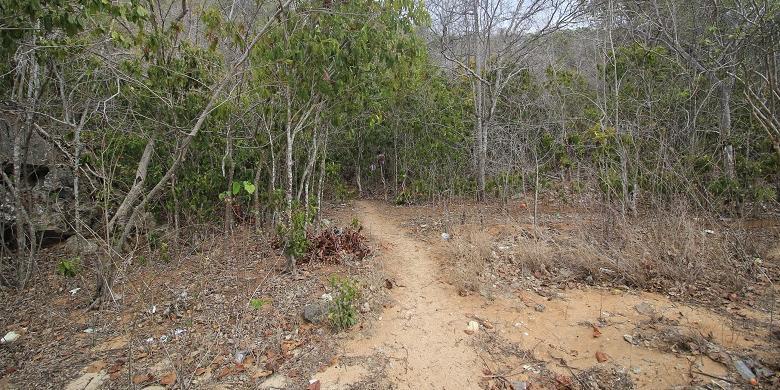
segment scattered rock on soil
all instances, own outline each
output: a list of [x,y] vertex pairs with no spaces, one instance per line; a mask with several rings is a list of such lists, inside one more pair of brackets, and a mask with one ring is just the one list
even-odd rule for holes
[[543,304],[536,304],[534,308],[535,311],[540,312],[544,312],[546,310],[546,306]]
[[368,302],[364,302],[360,307],[360,312],[365,314],[366,313],[370,312],[370,310],[371,310]]

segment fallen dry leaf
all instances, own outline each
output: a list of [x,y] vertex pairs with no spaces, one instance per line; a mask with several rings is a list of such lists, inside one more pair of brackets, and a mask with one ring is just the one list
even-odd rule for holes
[[595,355],[597,361],[600,363],[606,362],[608,360],[608,356],[603,352],[602,351],[598,351]]
[[160,380],[160,384],[165,386],[169,386],[174,384],[176,382],[177,376],[175,372],[170,372],[162,377]]
[[137,385],[142,384],[149,383],[154,381],[154,377],[150,374],[148,373],[144,373],[146,374],[139,374],[132,377],[132,382]]
[[121,370],[124,364],[124,360],[119,359],[121,360],[116,361],[112,366],[108,368],[107,372],[110,374],[113,374]]
[[232,374],[233,374],[233,367],[227,366],[225,367],[223,367],[221,371],[217,374],[215,378],[217,379],[221,379]]
[[320,390],[321,386],[321,384],[319,380],[314,380],[316,381],[311,382],[308,387],[308,390]]
[[114,350],[123,349],[127,347],[129,341],[129,337],[125,335],[111,339],[99,345],[92,350],[95,352],[104,352]]
[[107,363],[101,360],[100,361],[96,361],[90,364],[85,370],[86,373],[96,373],[104,369],[107,365]]
[[263,378],[269,376],[273,374],[273,372],[269,370],[257,370],[251,375],[253,379]]
[[572,381],[571,377],[565,375],[559,374],[555,377],[556,382],[557,382],[561,385],[566,388],[570,388],[572,385]]
[[593,338],[597,338],[601,336],[602,334],[602,333],[594,324],[593,329]]
[[282,352],[284,355],[288,355],[294,350],[303,344],[303,342],[301,341],[289,340],[284,340],[286,341],[282,341],[281,348]]
[[204,374],[206,371],[206,369],[202,367],[200,367],[195,370],[195,374],[196,376],[200,376]]

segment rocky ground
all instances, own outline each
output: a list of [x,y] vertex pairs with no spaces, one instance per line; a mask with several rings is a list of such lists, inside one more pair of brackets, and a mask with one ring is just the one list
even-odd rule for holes
[[[312,375],[334,358],[334,347],[345,334],[334,331],[328,324],[327,311],[311,309],[323,306],[333,289],[329,281],[332,275],[347,276],[358,282],[361,293],[355,304],[363,312],[355,329],[361,329],[382,306],[384,282],[371,255],[361,259],[347,253],[336,261],[312,261],[302,264],[296,278],[283,272],[284,259],[265,234],[242,228],[230,236],[203,234],[210,239],[180,244],[181,251],[167,253],[164,258],[142,251],[123,265],[113,292],[118,300],[99,311],[87,311],[93,287],[88,263],[80,264],[81,270],[73,279],[57,274],[57,262],[70,257],[65,244],[46,249],[39,264],[41,272],[25,291],[0,290],[0,331],[21,334],[14,342],[0,345],[0,389],[54,388],[58,389],[141,388],[152,386],[180,388],[300,388],[306,386]],[[332,218],[340,220],[337,206],[332,209]]]

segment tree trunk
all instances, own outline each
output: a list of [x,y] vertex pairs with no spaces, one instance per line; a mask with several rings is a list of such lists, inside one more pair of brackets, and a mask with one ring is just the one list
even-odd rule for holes
[[323,190],[324,178],[326,174],[326,159],[327,155],[328,135],[328,129],[326,126],[323,142],[323,149],[321,154],[320,171],[317,193],[317,221],[316,225],[318,229],[321,224],[322,210],[322,198]]
[[289,252],[290,238],[293,227],[292,215],[293,187],[293,145],[295,134],[292,125],[292,104],[289,85],[287,85],[285,97],[287,102],[286,119],[286,152],[285,156],[286,166],[286,181],[285,192],[286,210],[285,214],[286,220],[286,226],[288,230],[285,247],[287,258],[287,271],[294,275],[296,274],[296,260],[294,254]]
[[480,39],[479,6],[478,0],[474,0],[473,5],[473,48],[475,60],[475,72],[477,76],[473,78],[474,108],[475,119],[474,130],[474,134],[476,145],[475,156],[477,179],[477,192],[476,196],[478,201],[485,201],[486,173],[486,150],[482,106],[483,108],[483,90],[482,81],[478,78],[482,76],[483,56]]
[[235,166],[233,159],[233,143],[232,130],[230,126],[228,126],[226,137],[226,144],[225,157],[223,158],[222,171],[223,175],[226,179],[227,196],[225,197],[224,222],[224,233],[227,234],[231,231],[234,223],[234,198],[236,194],[233,194],[232,189],[232,184],[234,180]]
[[261,163],[259,160],[256,166],[253,184],[254,184],[255,188],[255,192],[253,194],[253,205],[254,225],[258,230],[262,225],[260,215],[261,215],[261,211],[259,194],[261,175]]
[[133,185],[114,214],[114,215],[108,223],[107,230],[109,234],[113,233],[115,227],[119,227],[124,226],[127,222],[127,217],[132,207],[140,196],[147,176],[147,172],[154,148],[156,140],[152,137],[147,143],[143,152],[137,168]]
[[721,113],[719,126],[721,143],[723,146],[723,159],[724,157],[723,167],[725,176],[730,180],[736,179],[735,168],[735,159],[731,135],[732,122],[731,115],[731,103],[732,89],[734,82],[734,78],[730,77],[725,80],[721,80],[720,91],[720,97]]

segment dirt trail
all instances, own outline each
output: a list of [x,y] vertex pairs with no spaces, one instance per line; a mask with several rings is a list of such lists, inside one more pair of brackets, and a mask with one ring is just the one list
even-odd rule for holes
[[[426,245],[408,237],[397,224],[386,219],[372,202],[358,202],[357,206],[361,222],[383,253],[384,266],[397,284],[390,292],[395,305],[386,309],[370,334],[350,340],[345,347],[345,355],[353,357],[368,356],[379,353],[387,359],[387,379],[401,388],[416,389],[428,388],[465,389],[479,389],[477,381],[481,376],[479,358],[469,343],[464,330],[467,320],[464,316],[465,308],[453,297],[454,289],[437,279],[438,266],[428,253]],[[317,376],[322,382],[324,388],[341,388],[361,378],[359,374],[370,367],[335,365]]]
[[[380,377],[399,389],[478,389],[483,375],[483,367],[502,374],[507,380],[526,380],[536,370],[522,364],[538,359],[550,370],[564,375],[596,366],[616,363],[626,369],[637,388],[665,388],[697,381],[708,383],[712,378],[692,372],[698,371],[717,376],[727,375],[726,367],[701,354],[692,356],[645,345],[634,345],[623,339],[652,321],[653,316],[660,315],[697,334],[709,335],[718,344],[727,348],[751,348],[759,337],[734,326],[724,318],[708,310],[677,303],[657,294],[609,289],[590,288],[561,291],[558,298],[549,300],[531,291],[519,290],[508,296],[501,296],[488,300],[478,295],[459,297],[455,288],[443,281],[439,262],[445,244],[438,239],[429,243],[412,238],[400,226],[403,210],[380,203],[363,201],[355,203],[355,211],[378,252],[378,258],[388,274],[399,286],[390,290],[391,306],[385,308],[378,320],[367,324],[368,330],[355,333],[345,341],[341,357],[336,363],[316,375],[324,389],[343,389],[352,384],[374,382]],[[518,344],[531,355],[489,354],[479,340],[485,333],[493,344],[499,339]],[[476,336],[464,333],[471,314],[488,321],[492,329],[481,328]],[[591,324],[603,321],[600,338],[594,337]],[[598,363],[594,357],[597,351],[608,356],[608,363]],[[642,313],[637,307],[650,307],[655,314]],[[543,301],[545,306],[541,313],[536,306]]]

